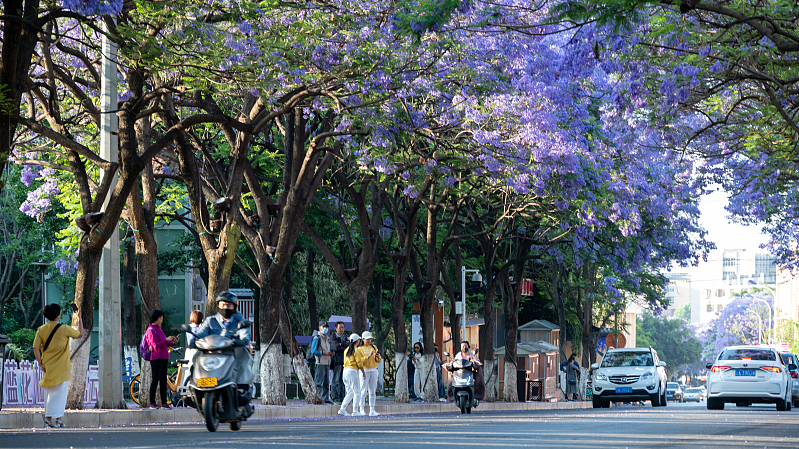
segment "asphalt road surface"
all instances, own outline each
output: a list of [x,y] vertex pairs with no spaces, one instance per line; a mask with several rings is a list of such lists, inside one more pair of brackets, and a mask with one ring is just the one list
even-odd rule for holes
[[100,447],[129,448],[239,448],[269,445],[280,447],[335,447],[380,449],[417,447],[484,448],[530,447],[535,448],[656,448],[687,447],[699,449],[752,447],[757,448],[799,448],[799,411],[777,412],[774,406],[753,406],[740,409],[729,403],[724,411],[708,411],[704,404],[670,404],[665,408],[622,406],[607,409],[513,412],[475,412],[471,415],[449,414],[417,415],[370,418],[331,418],[308,420],[249,421],[237,432],[232,432],[223,423],[217,433],[209,433],[203,424],[174,424],[86,429],[77,428],[6,431],[0,433],[0,448],[96,448]]

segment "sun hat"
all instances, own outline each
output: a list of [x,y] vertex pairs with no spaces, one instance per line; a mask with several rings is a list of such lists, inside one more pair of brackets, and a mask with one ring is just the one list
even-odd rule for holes
[[354,342],[361,339],[361,337],[356,333],[354,333],[349,336],[349,340],[352,342]]
[[363,339],[372,339],[373,337],[372,333],[368,331],[365,331],[362,336]]

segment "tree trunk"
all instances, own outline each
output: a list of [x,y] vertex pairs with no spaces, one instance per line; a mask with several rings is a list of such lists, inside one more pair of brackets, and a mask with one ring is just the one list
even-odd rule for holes
[[135,251],[135,245],[130,238],[125,238],[124,243],[123,272],[122,322],[123,332],[123,343],[125,347],[137,347],[136,316],[135,298],[136,280]]
[[395,351],[395,365],[396,369],[395,380],[395,389],[394,403],[409,403],[408,379],[407,360],[405,351]]
[[[91,337],[94,326],[93,317],[95,290],[95,284],[98,274],[100,260],[102,252],[88,246],[87,238],[81,239],[81,248],[78,258],[78,265],[75,296],[75,301],[79,308],[84,328],[83,338],[70,340],[71,367],[69,380],[71,387],[67,395],[66,409],[84,409],[84,396],[87,370],[91,346]],[[77,322],[73,320],[72,324],[76,326]]]
[[506,355],[504,363],[504,378],[503,395],[502,400],[505,402],[519,402],[519,393],[517,387],[517,366],[512,359]]
[[351,307],[353,331],[360,335],[367,330],[367,303],[369,283],[371,283],[371,277],[367,278],[367,276],[359,274],[347,287],[350,297],[350,303]]
[[493,274],[490,266],[487,268],[488,278],[483,306],[485,326],[484,335],[484,339],[479,344],[479,356],[481,361],[484,365],[484,376],[486,383],[486,391],[484,401],[489,402],[497,401],[496,391],[497,375],[494,360],[495,306],[494,308],[495,296],[495,282],[492,278]]
[[306,268],[306,288],[308,301],[309,315],[311,326],[319,322],[316,293],[314,281],[314,274],[315,256],[316,254],[309,246],[306,250],[306,259],[307,263]]

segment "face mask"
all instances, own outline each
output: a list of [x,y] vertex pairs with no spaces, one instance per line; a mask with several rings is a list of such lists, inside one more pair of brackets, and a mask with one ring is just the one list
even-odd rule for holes
[[235,313],[235,309],[220,309],[220,312],[222,316],[226,319],[230,319]]
[[321,330],[324,335],[328,334],[329,330],[329,328],[325,327],[324,326]]

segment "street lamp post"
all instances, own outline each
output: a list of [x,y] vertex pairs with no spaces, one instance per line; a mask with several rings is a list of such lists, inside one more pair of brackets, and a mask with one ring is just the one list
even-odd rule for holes
[[[479,270],[473,269],[468,269],[464,266],[462,266],[462,283],[461,287],[462,297],[462,341],[466,341],[466,272],[474,273],[471,280],[474,282],[482,282],[482,277],[479,272]],[[453,352],[457,350],[457,348],[453,348]]]
[[738,307],[749,312],[753,313],[758,319],[759,324],[758,341],[758,345],[762,344],[761,343],[761,335],[763,332],[763,324],[762,319],[758,313],[753,310],[741,305],[738,306]]
[[772,337],[771,344],[777,344],[776,327],[776,292],[771,288],[763,284],[759,284],[755,281],[750,279],[747,283],[767,290],[771,293],[772,297],[773,304],[774,304],[773,308],[764,300],[753,296],[753,298],[763,302],[769,307],[771,317]]
[[46,320],[44,316],[44,308],[47,303],[47,295],[45,274],[46,268],[52,264],[52,263],[41,260],[38,262],[33,262],[30,264],[40,268],[41,274],[42,303],[42,314],[43,324],[46,324]]

